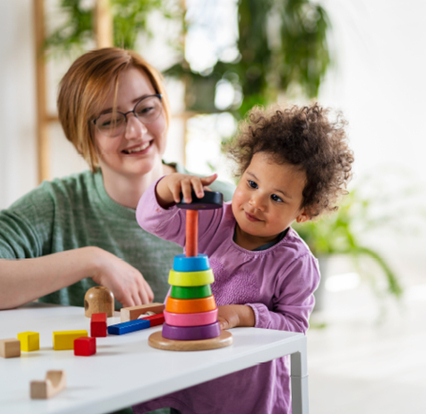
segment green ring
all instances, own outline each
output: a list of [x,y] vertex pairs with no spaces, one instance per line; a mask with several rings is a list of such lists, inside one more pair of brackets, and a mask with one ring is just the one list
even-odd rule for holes
[[168,283],[173,286],[182,286],[186,287],[201,286],[214,283],[214,278],[212,268],[203,271],[187,272],[178,272],[170,269]]
[[187,287],[177,286],[172,286],[171,293],[171,297],[177,299],[191,299],[204,298],[212,295],[211,287],[209,283],[208,285],[200,286]]

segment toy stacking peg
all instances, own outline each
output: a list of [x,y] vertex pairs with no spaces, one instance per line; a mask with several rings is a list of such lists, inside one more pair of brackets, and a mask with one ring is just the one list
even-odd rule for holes
[[93,313],[106,313],[108,318],[114,316],[114,296],[112,292],[107,288],[103,286],[96,286],[91,288],[86,292],[84,300],[85,314],[86,317],[90,318]]
[[199,199],[192,192],[192,203],[186,203],[182,200],[177,206],[182,209],[186,209],[186,237],[185,254],[175,256],[172,270],[169,275],[169,283],[172,287],[171,294],[167,299],[164,315],[165,322],[162,330],[152,334],[149,338],[149,343],[153,348],[178,351],[188,351],[214,349],[231,345],[233,341],[231,332],[225,331],[221,332],[219,324],[217,320],[218,310],[210,285],[214,280],[213,272],[210,267],[208,257],[202,254],[198,254],[198,210],[216,209],[221,208],[223,203],[223,197],[221,193],[206,191],[204,197]]

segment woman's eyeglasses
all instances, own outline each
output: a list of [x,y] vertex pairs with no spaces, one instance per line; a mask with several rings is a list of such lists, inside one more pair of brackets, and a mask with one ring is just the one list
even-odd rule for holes
[[127,115],[133,113],[135,117],[143,123],[152,123],[159,117],[162,111],[162,94],[156,94],[154,95],[146,96],[137,102],[133,110],[125,113],[117,111],[113,111],[102,114],[97,118],[92,121],[100,133],[109,137],[115,137],[121,135],[125,130],[127,122]]

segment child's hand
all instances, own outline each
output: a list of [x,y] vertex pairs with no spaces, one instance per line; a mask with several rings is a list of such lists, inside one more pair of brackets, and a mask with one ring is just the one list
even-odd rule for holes
[[217,177],[217,173],[207,177],[199,177],[191,175],[176,173],[172,173],[161,179],[157,185],[156,190],[157,201],[161,206],[165,208],[170,206],[174,203],[179,203],[181,200],[181,195],[182,193],[186,203],[192,203],[191,191],[193,190],[198,198],[202,198],[204,195],[204,188],[214,182]]
[[225,305],[218,307],[218,319],[220,326],[222,330],[230,329],[234,327],[242,326],[249,327],[255,327],[255,318],[254,313],[251,307],[246,305]]

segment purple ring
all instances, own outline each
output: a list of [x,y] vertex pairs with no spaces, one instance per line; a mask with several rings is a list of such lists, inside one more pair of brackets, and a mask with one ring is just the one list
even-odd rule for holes
[[182,327],[169,325],[166,323],[163,324],[162,335],[165,338],[175,340],[201,340],[214,338],[220,336],[221,332],[219,322],[215,322],[215,323],[207,325],[200,326],[196,326]]

